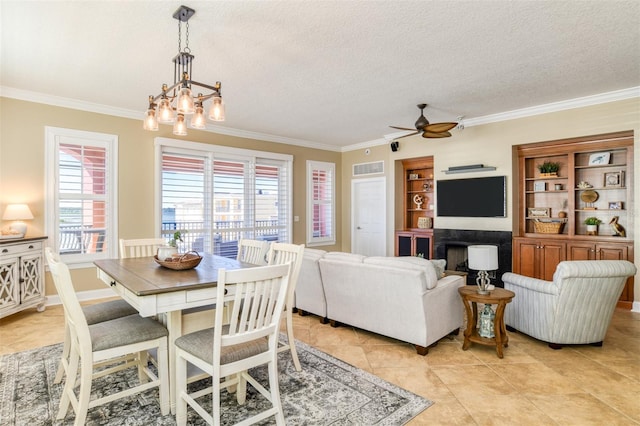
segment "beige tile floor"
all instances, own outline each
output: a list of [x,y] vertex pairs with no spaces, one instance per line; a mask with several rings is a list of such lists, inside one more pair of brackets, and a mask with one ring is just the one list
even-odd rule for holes
[[[461,348],[462,334],[453,339],[445,338],[424,357],[417,355],[411,345],[349,327],[333,328],[318,321],[318,317],[293,315],[296,338],[345,361],[435,402],[432,406],[411,421],[411,425],[640,425],[640,314],[617,309],[603,347],[581,346],[566,347],[558,351],[551,350],[543,343],[517,333],[509,333],[510,343],[503,359],[498,359],[493,348],[475,345],[465,352]],[[63,335],[63,319],[61,306],[50,306],[41,314],[32,309],[0,320],[0,355],[61,342]]]

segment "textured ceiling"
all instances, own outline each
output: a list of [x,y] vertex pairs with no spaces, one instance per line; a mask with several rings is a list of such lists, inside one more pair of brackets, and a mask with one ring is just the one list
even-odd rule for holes
[[[228,118],[220,127],[229,132],[239,131],[274,136],[286,141],[342,147],[380,139],[395,132],[389,125],[412,127],[419,114],[417,103],[429,103],[424,113],[431,122],[454,121],[459,115],[468,119],[640,86],[640,1],[630,1],[288,1],[191,1],[183,3],[197,10],[190,23],[190,48],[195,57],[193,79],[207,84],[222,80]],[[173,83],[172,57],[177,53],[177,21],[171,17],[181,1],[0,1],[2,39],[0,84],[3,94],[28,91],[116,109],[123,115],[143,116],[149,94],[158,94],[162,83]]]

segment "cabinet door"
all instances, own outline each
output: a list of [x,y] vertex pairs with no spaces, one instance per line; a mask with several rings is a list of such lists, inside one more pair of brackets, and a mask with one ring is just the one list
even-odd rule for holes
[[412,234],[408,233],[396,233],[396,256],[412,256],[412,242],[413,238]]
[[591,260],[595,258],[595,244],[588,242],[572,242],[568,244],[567,251],[567,256],[568,260]]
[[601,243],[596,246],[596,251],[597,259],[602,260],[629,260],[628,251],[628,247],[625,245],[621,245]]
[[536,277],[536,254],[538,245],[537,241],[525,239],[527,240],[519,240],[515,243],[513,257],[514,263],[513,268],[515,273],[531,277]]
[[429,236],[421,235],[414,235],[414,255],[422,257],[426,259],[431,259],[431,239]]
[[19,267],[19,263],[18,258],[8,258],[0,260],[0,319],[3,315],[4,311],[9,310],[20,304],[19,283],[19,277],[18,273]]
[[23,255],[20,260],[20,280],[22,284],[21,289],[21,303],[26,303],[32,300],[39,299],[43,296],[43,286],[41,273],[42,267],[42,257],[40,253]]
[[537,278],[549,281],[553,281],[553,275],[558,264],[562,261],[566,259],[566,244],[558,242],[548,241],[541,242],[538,250],[539,258],[539,269]]

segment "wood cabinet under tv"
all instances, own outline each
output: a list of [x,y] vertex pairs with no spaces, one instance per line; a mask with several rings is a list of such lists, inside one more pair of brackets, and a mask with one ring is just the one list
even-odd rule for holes
[[426,258],[433,258],[433,223],[435,199],[434,194],[433,163],[433,156],[402,160],[404,181],[402,197],[403,215],[403,226],[401,230],[396,231],[396,256],[420,256]]
[[[633,154],[633,131],[607,134],[514,146],[514,157],[518,160],[517,174],[514,180],[518,190],[518,197],[516,206],[518,227],[513,240],[513,272],[546,280],[551,280],[557,264],[563,260],[595,260],[618,259],[634,261],[634,229],[633,216],[634,204],[632,186],[634,179]],[[617,305],[631,309],[633,301],[633,276],[627,282]],[[559,165],[559,170],[554,174],[544,174],[538,167],[547,161]],[[588,217],[596,217],[602,221],[595,233],[588,230],[585,221]],[[622,228],[615,228],[611,223],[615,217]]]

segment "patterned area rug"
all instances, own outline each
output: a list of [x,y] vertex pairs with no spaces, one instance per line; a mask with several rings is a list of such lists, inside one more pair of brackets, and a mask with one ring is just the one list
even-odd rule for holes
[[[280,390],[287,425],[402,425],[433,404],[427,400],[300,342],[296,342],[302,368],[302,372],[296,372],[288,352],[279,354]],[[29,351],[6,355],[0,358],[0,424],[7,426],[62,425],[73,424],[73,414],[69,412],[65,421],[55,421],[62,385],[53,384],[62,345],[58,344]],[[160,416],[156,389],[89,410],[86,425],[176,425],[173,415]],[[234,396],[223,391],[223,424],[235,423],[253,411],[262,409],[268,402],[249,385],[246,405],[238,406]],[[134,368],[93,382],[92,395],[102,395],[128,382],[137,383],[137,373]],[[266,367],[260,367],[250,372],[260,383],[268,383]],[[188,424],[193,425],[205,424],[190,408]],[[192,385],[205,388],[206,380]],[[274,424],[272,417],[265,424]]]

